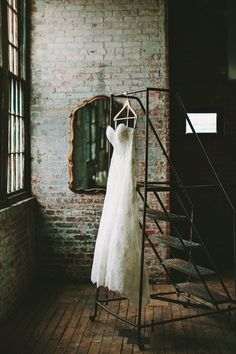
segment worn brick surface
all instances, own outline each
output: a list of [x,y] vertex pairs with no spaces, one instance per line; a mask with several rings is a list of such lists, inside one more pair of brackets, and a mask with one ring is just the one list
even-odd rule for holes
[[[32,145],[32,179],[33,191],[41,207],[40,243],[41,265],[40,271],[45,275],[83,279],[89,279],[95,243],[104,197],[100,195],[73,194],[68,188],[69,115],[71,110],[79,102],[98,94],[108,94],[154,86],[164,87],[168,85],[165,0],[134,1],[96,0],[52,0],[48,1],[32,0],[32,40],[31,53],[32,75],[31,127]],[[154,114],[153,121],[163,139],[164,143],[168,148],[168,98],[165,94],[152,98],[152,106]],[[167,166],[151,134],[150,139],[150,153],[149,176],[154,179],[157,172],[159,179],[167,180]],[[143,171],[144,141],[143,120],[140,119],[136,134],[138,175],[141,180]],[[155,273],[157,265],[147,248],[147,258],[150,273]],[[165,255],[166,251],[164,247],[161,252]],[[151,224],[149,232],[153,232]]]
[[35,243],[36,205],[34,198],[30,198],[25,201],[17,203],[6,209],[0,210],[0,319],[4,318],[9,311],[13,310],[28,289],[34,269],[35,263]]

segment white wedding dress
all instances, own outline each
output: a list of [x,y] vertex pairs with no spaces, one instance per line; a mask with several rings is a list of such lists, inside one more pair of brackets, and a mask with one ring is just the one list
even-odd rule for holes
[[[128,127],[122,123],[118,125],[116,131],[108,125],[106,133],[108,139],[114,148],[109,171],[106,194],[96,243],[91,276],[92,283],[96,283],[97,287],[104,286],[110,290],[119,292],[123,296],[128,298],[130,302],[137,306],[139,298],[140,267],[141,249],[141,232],[138,220],[138,211],[136,185],[136,167],[134,153],[134,128]],[[142,305],[145,306],[149,303],[149,286],[147,272],[145,262],[144,264],[143,291]]]

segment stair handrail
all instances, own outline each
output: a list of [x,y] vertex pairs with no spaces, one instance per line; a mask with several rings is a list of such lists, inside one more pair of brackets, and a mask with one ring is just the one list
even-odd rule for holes
[[[146,92],[147,95],[149,91],[168,93],[173,94],[177,98],[177,102],[189,125],[197,140],[208,163],[224,195],[228,202],[233,214],[233,241],[234,263],[234,273],[235,281],[234,292],[236,297],[236,210],[223,185],[215,169],[212,164],[210,159],[198,135],[195,130],[191,121],[187,113],[187,111],[177,91],[175,91],[169,88],[162,88],[146,87],[148,88],[135,91],[128,91],[121,94],[115,94],[111,95],[111,103],[114,97],[135,99],[139,103],[142,110],[145,116],[148,114],[140,98],[134,95],[140,93]],[[185,196],[186,196],[191,207],[193,208],[193,204],[171,160],[166,152],[164,147],[148,115],[147,120],[150,125],[167,160],[174,173],[176,180],[179,185],[184,191]]]
[[189,125],[202,150],[203,153],[220,187],[232,211],[233,215],[233,255],[234,261],[233,259],[234,267],[234,293],[236,298],[236,210],[221,181],[206,151],[199,136],[196,132],[190,119],[187,113],[187,111],[178,93],[176,92],[175,91],[175,95],[177,99],[177,102]]
[[187,113],[187,111],[178,93],[179,92],[175,92],[175,95],[179,104],[179,106],[181,109],[192,131],[198,142],[207,161],[216,179],[226,198],[231,208],[235,215],[236,215],[236,210],[221,181],[210,159],[208,154],[205,149],[199,136],[195,130],[191,121]]

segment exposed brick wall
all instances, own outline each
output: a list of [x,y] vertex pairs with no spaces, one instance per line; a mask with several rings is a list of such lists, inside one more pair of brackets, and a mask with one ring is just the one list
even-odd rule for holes
[[35,251],[35,238],[36,206],[34,198],[30,198],[22,202],[17,203],[7,208],[0,211],[0,319],[3,319],[9,311],[13,310],[16,305],[22,298],[25,293],[28,289],[34,269],[35,259],[34,255]]
[[[165,0],[129,1],[101,0],[52,0],[48,1],[32,0],[32,44],[31,53],[32,75],[31,130],[32,142],[32,184],[33,192],[41,206],[41,225],[40,229],[41,251],[41,271],[49,276],[74,277],[81,279],[89,279],[95,243],[104,197],[100,195],[75,194],[68,189],[69,116],[72,109],[77,103],[96,95],[120,92],[154,86],[168,86]],[[154,118],[154,122],[164,138],[164,143],[168,146],[168,97],[162,96],[154,100],[153,107],[162,115]],[[163,180],[167,177],[167,167],[151,136],[150,141],[150,175],[153,179],[157,171]],[[136,140],[139,177],[143,174],[143,123],[140,119]],[[147,252],[150,273],[156,266],[152,256]]]

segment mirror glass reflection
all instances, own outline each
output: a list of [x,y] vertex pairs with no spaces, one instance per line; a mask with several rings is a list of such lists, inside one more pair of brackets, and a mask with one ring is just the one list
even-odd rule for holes
[[70,179],[69,186],[72,191],[78,192],[83,191],[104,190],[106,186],[108,169],[109,144],[106,135],[106,129],[109,119],[110,100],[108,96],[97,96],[89,100],[85,101],[74,109],[71,114],[71,137],[70,142],[69,165]]

